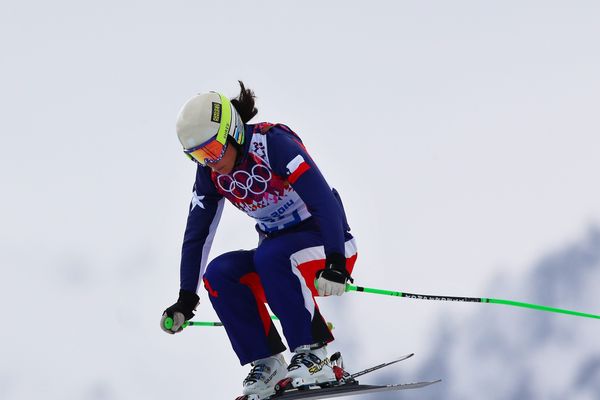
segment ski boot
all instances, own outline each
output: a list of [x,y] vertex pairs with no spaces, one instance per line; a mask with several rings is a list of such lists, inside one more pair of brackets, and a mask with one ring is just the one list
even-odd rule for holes
[[[327,355],[327,350],[325,345],[317,348],[313,346],[302,346],[294,350],[296,354],[292,357],[285,379],[279,382],[276,386],[276,391],[280,392],[291,387],[301,389],[316,386],[324,387],[333,385],[339,380],[333,365]],[[334,354],[339,358],[339,353]]]
[[287,370],[287,365],[281,353],[273,356],[258,360],[252,363],[252,369],[246,378],[243,383],[243,396],[238,397],[238,399],[251,400],[261,400],[272,396],[275,392],[275,385],[286,376]]

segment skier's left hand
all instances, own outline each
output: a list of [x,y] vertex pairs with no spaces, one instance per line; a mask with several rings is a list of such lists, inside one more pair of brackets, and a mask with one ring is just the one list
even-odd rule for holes
[[[181,332],[183,329],[183,324],[195,316],[194,312],[199,303],[199,296],[195,293],[183,290],[180,290],[178,301],[174,304],[165,310],[161,318],[160,325],[162,330],[170,334]],[[172,327],[171,325],[168,329],[165,323],[167,318],[171,318],[173,322]]]
[[352,283],[354,281],[346,269],[346,258],[342,255],[338,253],[332,253],[326,257],[326,268],[317,272],[316,278],[317,276],[316,285],[319,296],[324,296],[335,295],[339,296],[345,293],[346,283],[349,279]]

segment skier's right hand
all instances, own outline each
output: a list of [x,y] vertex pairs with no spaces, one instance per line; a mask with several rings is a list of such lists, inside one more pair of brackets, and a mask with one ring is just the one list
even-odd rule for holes
[[319,296],[326,296],[335,295],[340,296],[345,293],[346,285],[348,281],[354,282],[353,281],[345,266],[346,262],[345,256],[336,252],[326,256],[326,268],[317,272],[315,285]]
[[[166,309],[163,314],[160,323],[161,329],[167,333],[174,334],[182,331],[184,323],[189,320],[195,315],[194,312],[199,303],[199,296],[195,293],[183,290],[180,290],[178,301],[174,304]],[[165,323],[169,317],[173,321],[172,325]]]

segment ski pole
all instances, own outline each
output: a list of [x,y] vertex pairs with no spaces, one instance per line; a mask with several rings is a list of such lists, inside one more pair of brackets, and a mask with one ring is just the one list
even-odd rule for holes
[[[183,329],[189,326],[214,327],[223,327],[223,323],[219,321],[185,321],[181,328]],[[164,322],[164,326],[166,329],[170,329],[173,327],[174,321],[172,317],[167,317]],[[273,321],[279,319],[275,316],[270,316]]]
[[[190,326],[213,327],[223,327],[223,323],[218,321],[187,321],[182,325],[182,329]],[[164,327],[167,329],[171,329],[174,323],[173,318],[169,317],[164,320]],[[334,326],[331,322],[327,322],[327,325],[330,330],[334,330]],[[270,317],[273,320],[280,320],[277,316],[274,315]]]
[[506,300],[490,298],[460,297],[416,294],[404,292],[386,290],[356,286],[347,283],[346,287],[346,291],[352,291],[392,296],[409,298],[423,300],[446,301],[484,303],[499,304],[532,309],[542,311],[565,314],[581,317],[600,319],[600,315],[592,314],[569,310],[528,303]]

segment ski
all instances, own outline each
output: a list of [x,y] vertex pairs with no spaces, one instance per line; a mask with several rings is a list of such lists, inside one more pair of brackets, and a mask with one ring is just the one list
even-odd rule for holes
[[272,396],[270,400],[311,400],[331,398],[364,394],[422,388],[440,382],[440,380],[435,381],[402,384],[382,385],[372,385],[353,383],[344,384],[339,386],[320,388],[311,388],[302,390],[298,389],[287,390],[281,394]]
[[374,371],[405,360],[414,356],[414,352],[400,357],[394,360],[374,366],[358,372],[354,373],[350,375],[350,378],[354,379],[355,378],[369,373]]

